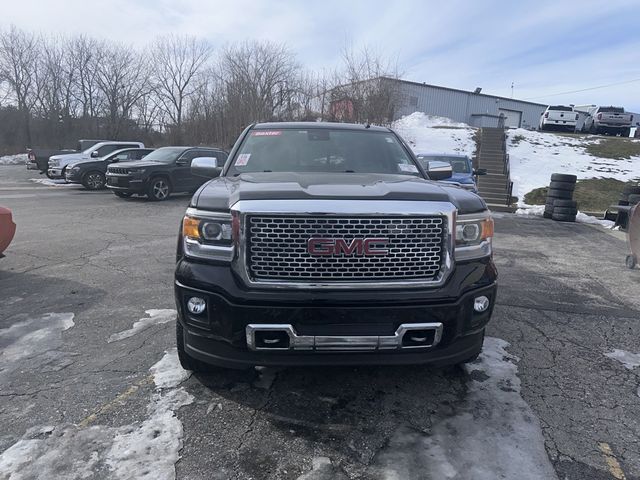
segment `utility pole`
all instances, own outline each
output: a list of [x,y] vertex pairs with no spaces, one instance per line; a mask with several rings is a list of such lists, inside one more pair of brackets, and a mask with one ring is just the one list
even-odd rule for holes
[[511,97],[513,100],[514,94],[514,83],[512,80],[511,87]]

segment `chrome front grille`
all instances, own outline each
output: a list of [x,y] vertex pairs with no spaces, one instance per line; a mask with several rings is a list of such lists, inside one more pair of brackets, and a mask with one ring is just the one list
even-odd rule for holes
[[[315,216],[255,215],[248,214],[246,221],[247,244],[247,264],[249,276],[255,281],[316,282],[328,283],[385,281],[434,281],[439,278],[444,265],[446,250],[447,218],[443,216]],[[357,252],[347,253],[343,251],[329,255],[313,255],[309,253],[308,241],[315,238],[344,240],[348,246],[356,239],[360,240],[368,238],[387,239],[385,254],[367,255]]]

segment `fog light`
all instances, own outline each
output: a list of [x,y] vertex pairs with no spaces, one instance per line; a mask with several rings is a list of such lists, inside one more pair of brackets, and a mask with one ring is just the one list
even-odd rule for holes
[[490,303],[489,299],[485,296],[481,296],[474,299],[474,310],[479,313],[485,312],[489,307]]
[[187,303],[187,307],[189,312],[196,315],[200,314],[204,312],[206,307],[206,303],[204,299],[199,297],[191,297]]

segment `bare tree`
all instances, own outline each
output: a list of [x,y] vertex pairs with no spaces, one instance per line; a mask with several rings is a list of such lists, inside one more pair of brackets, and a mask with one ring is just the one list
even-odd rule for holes
[[386,58],[381,54],[368,47],[363,47],[360,51],[356,51],[352,48],[345,48],[343,52],[343,68],[335,74],[334,79],[336,86],[331,89],[329,115],[330,119],[345,120],[359,122],[367,122],[384,125],[390,123],[394,117],[394,110],[401,101],[399,89],[395,80],[401,78],[397,63]]
[[35,35],[19,30],[14,25],[8,31],[0,35],[0,75],[8,84],[23,120],[23,131],[26,144],[31,144],[31,128],[30,119],[33,108],[38,98],[37,84],[34,77],[34,69],[38,67],[40,52],[38,41]]
[[182,143],[183,134],[182,127],[183,119],[188,98],[194,94],[198,86],[198,77],[212,53],[212,48],[206,41],[187,36],[176,36],[172,35],[157,39],[151,50],[151,57],[153,66],[152,79],[155,91],[162,108],[173,124],[175,143]]

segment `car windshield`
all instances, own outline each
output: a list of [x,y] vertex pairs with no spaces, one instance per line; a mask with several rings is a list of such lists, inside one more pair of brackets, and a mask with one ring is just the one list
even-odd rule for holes
[[252,172],[315,172],[395,174],[420,176],[418,168],[392,132],[322,128],[292,129],[252,130],[245,139],[230,168],[227,175],[235,175]]
[[185,147],[166,147],[155,150],[144,157],[144,161],[152,161],[162,163],[172,163],[181,153],[185,151]]
[[467,157],[448,156],[430,155],[418,155],[418,159],[423,167],[428,171],[429,163],[434,161],[441,162],[446,162],[450,164],[454,173],[472,173],[469,165],[469,161]]

